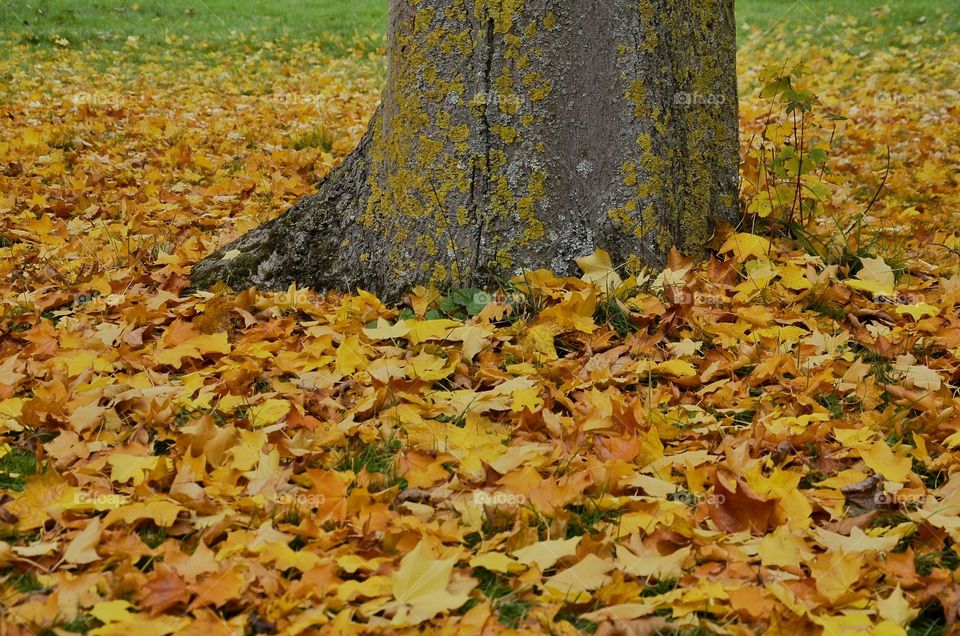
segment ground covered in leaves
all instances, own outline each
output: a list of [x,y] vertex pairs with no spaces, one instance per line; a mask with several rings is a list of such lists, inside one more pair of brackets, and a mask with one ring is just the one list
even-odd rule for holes
[[[170,55],[45,54],[23,45],[0,66],[0,489],[0,620],[4,633],[269,634],[383,632],[721,633],[940,634],[960,619],[960,479],[954,479],[960,442],[960,265],[960,99],[960,47],[955,39],[862,55],[855,50],[870,35],[852,30],[825,44],[775,38],[745,43],[742,67],[745,223],[719,232],[709,261],[697,264],[675,256],[666,272],[629,277],[598,254],[583,260],[584,281],[534,271],[501,290],[414,290],[406,306],[389,308],[368,294],[320,296],[306,290],[185,293],[188,271],[198,259],[304,194],[358,139],[377,100],[378,62],[363,51],[337,61],[310,47],[242,47],[220,59],[173,62]],[[806,70],[781,63],[806,50]]]

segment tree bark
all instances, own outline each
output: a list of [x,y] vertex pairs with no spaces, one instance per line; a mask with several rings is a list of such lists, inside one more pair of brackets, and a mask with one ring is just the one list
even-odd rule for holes
[[368,290],[392,300],[414,285],[469,286],[509,277],[523,269],[547,267],[560,274],[573,273],[574,259],[602,247],[629,269],[662,265],[671,246],[693,256],[700,254],[717,219],[735,220],[738,202],[738,128],[733,0],[392,0],[389,14],[387,83],[381,104],[359,146],[317,189],[280,217],[250,232],[197,264],[191,276],[196,287],[222,280],[234,287],[286,288],[292,281],[315,289]]

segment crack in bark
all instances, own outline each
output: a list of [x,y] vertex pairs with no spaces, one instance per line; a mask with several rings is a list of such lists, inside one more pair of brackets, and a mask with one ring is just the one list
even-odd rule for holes
[[[486,47],[482,88],[484,96],[484,110],[480,118],[480,137],[484,152],[484,167],[482,172],[483,186],[481,196],[481,205],[485,205],[488,201],[489,195],[489,182],[486,177],[489,173],[491,162],[491,127],[488,110],[491,106],[490,101],[492,90],[492,75],[494,51],[495,25],[493,18],[488,18],[486,25],[485,42]],[[477,279],[480,268],[482,242],[486,224],[485,216],[478,205],[476,195],[474,191],[472,203],[474,207],[473,215],[477,222],[474,260],[471,273],[472,278]],[[474,166],[472,191],[475,185],[476,173],[476,160]]]

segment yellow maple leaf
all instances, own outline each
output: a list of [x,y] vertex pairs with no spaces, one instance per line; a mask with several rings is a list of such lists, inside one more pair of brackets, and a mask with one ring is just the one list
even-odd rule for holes
[[505,573],[512,573],[524,570],[524,565],[504,554],[499,552],[487,552],[487,553],[472,557],[469,563],[470,567],[481,567],[492,572]]
[[362,370],[367,368],[369,361],[365,354],[364,348],[358,336],[353,335],[344,339],[337,349],[336,356],[336,372],[342,375],[350,375],[358,370]]
[[554,338],[564,330],[557,325],[550,323],[543,323],[530,328],[521,340],[520,345],[525,353],[532,354],[545,360],[557,360],[559,357],[556,350],[554,342]]
[[290,401],[282,399],[272,398],[250,407],[248,413],[248,418],[252,426],[255,428],[266,426],[277,422],[288,414],[291,408]]
[[451,355],[448,359],[425,352],[421,353],[409,361],[406,370],[407,376],[413,379],[419,379],[429,381],[436,381],[447,377],[452,374],[459,362],[459,355]]
[[777,275],[777,270],[770,260],[765,257],[761,257],[754,260],[747,261],[744,268],[746,276],[746,280],[739,284],[736,288],[738,292],[734,298],[739,301],[745,301],[751,298],[766,288],[769,284]]
[[806,277],[806,270],[793,263],[781,267],[778,269],[781,286],[794,291],[803,291],[811,288],[814,284]]
[[410,299],[414,312],[418,316],[423,316],[426,312],[431,303],[439,299],[442,295],[439,291],[431,286],[429,288],[421,285],[414,288],[410,294]]
[[668,555],[661,555],[656,548],[652,548],[632,551],[623,546],[619,546],[616,551],[616,564],[618,569],[633,576],[644,577],[654,576],[661,580],[679,578],[683,573],[684,564],[688,561],[692,550],[689,546],[678,550]]
[[886,599],[878,599],[876,603],[880,617],[902,626],[908,626],[919,613],[919,611],[912,608],[899,584]]
[[478,354],[489,344],[494,333],[492,327],[485,325],[465,325],[451,330],[447,337],[448,340],[456,342],[458,341],[463,343],[462,350],[464,357],[467,361],[473,361],[473,358]]
[[783,567],[794,566],[807,559],[811,558],[814,554],[799,532],[791,529],[787,525],[782,525],[772,532],[765,535],[760,541],[759,554],[762,564],[767,567]]
[[860,259],[863,266],[861,270],[857,272],[855,280],[844,280],[845,284],[854,289],[867,292],[877,296],[891,297],[895,295],[894,287],[895,277],[892,268],[881,258],[874,258],[864,257]]
[[615,623],[623,621],[629,621],[651,615],[657,610],[657,605],[652,603],[622,603],[624,604],[613,605],[588,613],[581,615],[584,619],[599,623],[609,621]]
[[589,592],[602,586],[610,579],[609,572],[615,568],[614,564],[593,554],[588,554],[581,561],[549,578],[543,583],[545,596],[570,602],[585,601],[589,596]]
[[412,320],[404,321],[409,330],[406,336],[410,343],[414,345],[431,340],[446,340],[450,338],[451,333],[458,328],[463,326],[462,322],[446,319],[438,319],[434,320]]
[[100,541],[102,529],[101,521],[98,517],[94,517],[79,534],[76,535],[67,547],[62,558],[68,563],[79,564],[87,564],[100,560],[102,557],[96,552],[96,548]]
[[816,588],[822,595],[832,603],[849,594],[860,578],[860,574],[863,563],[863,554],[848,554],[837,552],[820,554],[809,564]]
[[383,384],[387,384],[392,380],[403,378],[406,374],[406,361],[389,358],[377,358],[371,362],[366,371],[375,379]]
[[814,534],[819,544],[830,551],[850,554],[862,552],[884,552],[892,550],[898,543],[901,537],[896,534],[880,537],[867,535],[861,528],[854,527],[849,536],[831,532],[822,528],[814,528]]
[[536,564],[542,572],[554,566],[560,559],[575,556],[577,549],[582,537],[574,537],[569,539],[545,540],[516,550],[511,553],[520,563],[528,565]]
[[583,290],[567,292],[559,303],[542,311],[538,319],[538,323],[551,323],[561,329],[560,333],[568,331],[578,331],[584,333],[593,333],[596,329],[594,318],[597,306],[597,292],[595,288],[591,287]]
[[908,457],[896,455],[885,441],[880,440],[867,447],[859,449],[860,455],[868,467],[881,475],[888,480],[893,482],[904,483],[908,481],[912,473],[912,460]]
[[757,258],[766,258],[769,253],[771,248],[771,244],[769,240],[763,237],[747,233],[736,233],[731,235],[719,250],[721,254],[729,252],[733,252],[738,260],[742,262],[751,256]]
[[583,280],[592,284],[602,293],[614,293],[624,282],[613,266],[610,255],[602,249],[598,249],[592,255],[576,259],[577,266],[584,272]]
[[23,429],[17,420],[22,414],[23,408],[27,400],[23,398],[9,398],[4,400],[0,400],[0,431],[6,430],[15,432]]
[[895,312],[901,315],[909,315],[916,321],[925,316],[937,316],[940,312],[939,308],[927,303],[918,303],[920,304],[906,305],[900,305],[896,307]]
[[673,359],[657,364],[653,369],[654,372],[664,375],[681,378],[686,377],[692,377],[696,375],[696,369],[691,363],[685,360],[677,359]]
[[386,606],[394,611],[392,624],[396,626],[405,626],[416,625],[428,620],[441,613],[459,608],[469,600],[469,592],[476,584],[475,579],[467,578],[457,582],[451,580],[457,557],[438,558],[426,540],[421,540],[413,550],[402,558],[399,569],[393,575],[392,591],[394,602]]
[[949,436],[944,440],[944,444],[949,448],[953,450],[960,448],[960,430],[959,432],[954,433]]
[[97,603],[91,608],[90,613],[93,617],[105,624],[118,623],[129,623],[135,620],[137,616],[129,611],[131,607],[129,602],[122,600],[114,600],[112,601],[102,601]]
[[120,506],[112,510],[105,516],[103,521],[104,527],[109,527],[120,520],[126,524],[132,524],[143,519],[149,519],[158,527],[169,527],[173,525],[178,515],[184,508],[175,502],[155,497],[147,501],[139,501]]
[[144,480],[147,472],[151,471],[158,466],[161,457],[153,456],[137,456],[120,453],[113,453],[106,462],[111,466],[111,480],[120,483],[124,483],[132,479],[134,485],[140,485]]
[[207,354],[229,354],[231,349],[227,333],[221,332],[214,334],[199,334],[176,346],[168,349],[158,349],[154,354],[154,359],[157,363],[171,366],[178,369],[181,367],[183,359],[188,358],[200,359]]
[[544,402],[540,397],[540,388],[535,386],[518,389],[513,393],[513,397],[511,405],[511,411],[518,413],[526,409],[532,412],[536,412]]
[[373,341],[380,340],[389,340],[406,337],[410,331],[410,326],[407,321],[398,321],[394,326],[384,319],[378,318],[376,327],[362,329],[364,334],[369,339]]
[[58,519],[62,511],[71,507],[81,495],[80,489],[71,486],[55,471],[49,470],[44,473],[28,479],[26,487],[15,499],[3,506],[8,512],[18,518],[16,528],[23,531],[41,527],[49,518]]

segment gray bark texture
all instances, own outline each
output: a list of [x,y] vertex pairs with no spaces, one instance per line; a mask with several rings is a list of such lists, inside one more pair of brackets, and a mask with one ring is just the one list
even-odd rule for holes
[[[736,220],[738,201],[738,128],[734,0],[392,0],[389,13],[387,82],[382,101],[357,149],[321,183],[316,194],[302,199],[282,216],[252,231],[200,262],[191,273],[194,286],[206,287],[221,279],[232,287],[286,288],[292,282],[318,290],[363,288],[392,301],[417,283],[443,287],[481,285],[544,266],[559,274],[574,273],[574,259],[602,247],[629,270],[662,265],[673,245],[692,257],[700,254],[716,220]],[[223,259],[231,249],[240,256]]]

